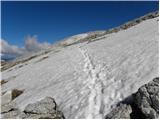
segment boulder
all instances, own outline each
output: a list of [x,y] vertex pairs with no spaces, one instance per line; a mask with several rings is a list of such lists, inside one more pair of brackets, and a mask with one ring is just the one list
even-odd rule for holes
[[29,113],[21,114],[22,116],[19,118],[26,119],[64,119],[63,113],[59,111],[54,112],[56,113],[52,113],[40,114],[33,114]]
[[105,119],[130,119],[130,114],[132,111],[132,109],[130,105],[125,104],[121,104],[119,105],[113,109],[110,113],[105,116]]
[[47,97],[35,103],[27,105],[24,110],[25,111],[21,111],[16,105],[13,101],[9,103],[2,105],[1,113],[1,117],[4,118],[9,118],[16,119],[14,118],[29,119],[64,119],[64,116],[62,112],[58,110],[56,103],[54,99],[50,97]]
[[54,113],[55,113],[56,108],[56,104],[54,99],[50,97],[47,97],[43,99],[42,100],[32,104],[27,105],[25,108],[24,112],[28,113],[39,114]]
[[23,115],[25,114],[18,109],[13,109],[7,112],[2,114],[2,118],[9,119],[16,119],[21,118],[22,114]]
[[139,108],[146,118],[158,118],[159,114],[159,78],[155,78],[155,79],[147,84],[146,84],[139,88],[137,93],[134,94],[134,101],[137,105],[138,109]]
[[15,109],[17,109],[16,104],[13,102],[9,102],[11,103],[3,104],[1,106],[1,113],[6,113]]
[[1,106],[1,117],[4,118],[8,119],[12,119],[21,118],[19,117],[23,114],[25,114],[19,110],[15,102],[12,101],[12,102],[2,105]]
[[159,116],[159,78],[154,78],[152,81],[147,84],[144,85],[138,89],[138,91],[130,96],[129,97],[129,101],[128,98],[120,102],[120,104],[115,107],[110,113],[105,116],[106,119],[125,119],[123,118],[130,119],[149,119],[158,118]]
[[52,118],[57,119],[64,118],[64,117],[63,113],[58,110],[56,103],[54,99],[50,97],[47,97],[35,103],[27,105],[24,110],[25,116],[21,117],[24,118],[28,118],[41,119],[39,118],[44,119],[54,119]]

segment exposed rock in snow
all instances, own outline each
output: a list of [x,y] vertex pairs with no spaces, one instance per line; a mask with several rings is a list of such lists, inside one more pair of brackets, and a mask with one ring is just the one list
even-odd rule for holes
[[122,101],[122,102],[115,107],[109,114],[107,114],[105,118],[110,119],[123,119],[125,118],[130,119],[128,118],[137,119],[143,119],[158,118],[159,114],[159,78],[155,78],[155,79],[147,84],[146,84],[139,88],[137,92],[130,96],[131,99],[129,101],[127,100]]
[[55,113],[56,108],[56,104],[53,98],[47,97],[46,98],[42,100],[32,104],[27,105],[24,110],[25,113],[39,114],[54,113]]
[[12,101],[14,99],[23,93],[23,90],[13,89],[12,92]]
[[[106,114],[110,113],[112,107],[133,93],[134,93],[143,85],[147,83],[157,76],[158,76],[158,34],[158,19],[157,14],[144,18],[140,21],[136,21],[127,26],[121,27],[121,29],[115,30],[109,34],[105,33],[98,35],[94,34],[88,37],[82,35],[76,42],[69,40],[69,44],[62,46],[54,45],[47,50],[34,54],[19,58],[12,62],[5,64],[2,69],[2,79],[9,81],[2,85],[2,92],[10,91],[15,88],[26,91],[22,94],[14,99],[20,111],[24,111],[27,105],[30,104],[35,103],[47,96],[55,97],[56,102],[66,118],[104,118]],[[42,118],[31,114],[29,118]]]
[[56,113],[52,114],[46,113],[48,114],[34,114],[26,113],[20,116],[20,118],[25,119],[64,119],[63,114],[62,112],[58,111]]
[[20,118],[20,114],[21,115],[24,113],[20,111],[17,106],[15,102],[13,101],[8,102],[10,103],[5,103],[4,105],[4,102],[1,106],[1,118],[12,118],[13,119]]
[[1,117],[7,119],[18,119],[23,117],[20,117],[26,115],[18,109],[13,108],[13,109],[10,110],[6,112],[2,113],[1,112]]
[[63,119],[64,117],[64,116],[62,112],[58,110],[58,105],[57,107],[56,103],[53,98],[49,97],[47,97],[35,103],[31,104],[30,104],[26,106],[24,111],[20,111],[17,107],[15,103],[13,102],[7,103],[9,104],[2,105],[2,109],[1,114],[2,112],[2,118],[19,118],[23,119],[21,118],[29,119],[27,118],[38,119]]
[[155,79],[147,84],[143,85],[139,90],[138,88],[138,92],[135,95],[135,103],[136,103],[138,107],[142,112],[145,116],[147,118],[158,118],[159,114],[159,78],[155,78]]
[[20,116],[24,113],[22,113],[17,109],[13,110],[12,110],[2,114],[2,118],[9,119],[15,119],[20,118]]
[[104,117],[107,119],[130,119],[130,115],[132,111],[132,109],[130,105],[124,104],[120,104],[119,106],[112,110],[109,114]]
[[51,118],[49,119],[53,118],[55,119],[55,118],[59,119],[57,118],[64,118],[63,113],[58,110],[56,103],[54,99],[50,97],[47,97],[35,103],[27,105],[24,110],[25,115],[26,113],[25,118],[41,118],[45,119],[46,118]]
[[3,80],[1,80],[0,83],[2,85],[8,82],[9,81]]
[[12,102],[8,102],[10,103],[2,104],[1,105],[1,113],[6,113],[13,110],[14,109],[18,109],[16,107],[16,103]]

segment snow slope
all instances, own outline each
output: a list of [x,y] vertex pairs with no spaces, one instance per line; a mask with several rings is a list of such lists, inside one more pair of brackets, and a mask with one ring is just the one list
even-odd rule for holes
[[[79,43],[83,41],[83,42],[88,40],[90,38],[96,36],[101,36],[106,33],[104,32],[106,31],[96,31],[92,32],[84,33],[72,36],[61,41],[56,44],[59,45],[64,46],[69,45],[67,46],[74,44]],[[55,47],[55,44],[54,45]]]
[[122,30],[116,33],[108,34],[103,37],[97,41],[80,43],[76,44],[66,47],[57,49],[53,48],[50,48],[50,52],[38,56],[30,60],[23,63],[18,64],[2,72],[2,77],[4,80],[8,80],[8,82],[2,86],[2,92],[8,91],[15,88],[22,90],[25,92],[14,100],[17,102],[19,107],[23,110],[26,105],[34,102],[48,96],[54,97],[61,110],[66,118],[103,118],[111,109],[115,104],[124,99],[133,93],[136,92],[139,87],[149,81],[158,76],[158,17],[152,19],[146,20],[138,24],[125,30]]

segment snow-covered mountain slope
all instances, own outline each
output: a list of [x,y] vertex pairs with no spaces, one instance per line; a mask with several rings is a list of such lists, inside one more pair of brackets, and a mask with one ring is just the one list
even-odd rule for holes
[[[107,32],[105,31],[92,31],[94,32],[89,32],[76,35],[69,37],[57,43],[58,46],[67,46],[75,44],[82,42],[87,41],[94,38],[102,36]],[[54,44],[53,46],[55,46]]]
[[47,96],[54,97],[60,109],[64,114],[65,118],[103,118],[111,109],[114,105],[127,97],[138,90],[139,87],[148,82],[154,78],[158,76],[158,33],[158,17],[146,20],[136,25],[124,30],[122,30],[116,33],[107,34],[99,38],[98,40],[90,42],[87,41],[82,43],[75,44],[62,48],[51,48],[44,54],[40,54],[17,64],[12,67],[7,69],[2,72],[2,79],[9,81],[2,85],[2,92],[8,91],[15,88],[20,90],[24,90],[23,94],[13,100],[18,104],[19,108],[23,110],[28,103],[33,103]]

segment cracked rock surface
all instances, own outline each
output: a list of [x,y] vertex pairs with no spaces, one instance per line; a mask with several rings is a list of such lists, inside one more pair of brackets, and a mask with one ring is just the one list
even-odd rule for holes
[[136,102],[139,109],[140,109],[147,119],[148,118],[158,118],[159,112],[159,78],[155,78],[155,79],[147,84],[144,85],[140,88],[139,89],[137,93],[135,95],[135,104]]
[[107,115],[104,117],[107,119],[123,119],[121,118],[126,119],[130,119],[130,114],[132,111],[132,109],[130,105],[122,104],[121,104],[114,109]]
[[26,119],[30,118],[35,119],[64,119],[64,116],[62,112],[58,110],[58,108],[54,99],[50,97],[47,97],[43,99],[39,101],[38,101],[35,103],[29,104],[26,106],[24,111],[22,111],[17,108],[15,103],[13,102],[12,102],[5,104],[2,105],[2,109],[1,112],[2,118],[10,118],[15,119],[17,118]]
[[129,103],[126,104],[124,100],[124,103],[121,103],[114,108],[110,113],[105,116],[106,119],[131,119],[129,118],[138,119],[154,119],[159,117],[159,77],[155,78],[150,82],[149,83],[144,85],[138,89],[138,91],[134,94],[132,96],[133,100]]
[[30,104],[26,106],[24,111],[25,113],[40,114],[54,113],[56,109],[56,104],[53,98],[49,97],[44,98],[46,99],[42,99],[42,100],[32,104]]
[[21,118],[29,118],[40,119],[38,118],[44,119],[48,119],[46,118],[50,119],[52,118],[56,119],[55,118],[57,119],[64,118],[63,113],[58,110],[57,107],[56,103],[54,99],[50,97],[47,97],[35,103],[27,105],[25,108],[24,112],[25,114],[25,116]]

